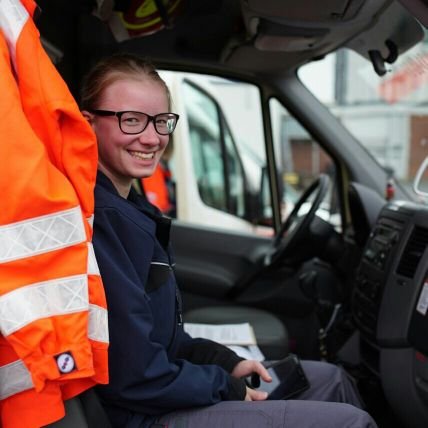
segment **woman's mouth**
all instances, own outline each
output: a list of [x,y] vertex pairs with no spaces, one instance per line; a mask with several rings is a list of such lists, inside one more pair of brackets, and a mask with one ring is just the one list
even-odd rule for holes
[[154,158],[155,154],[155,152],[145,153],[146,152],[136,151],[128,151],[128,152],[131,156],[140,160],[150,160]]

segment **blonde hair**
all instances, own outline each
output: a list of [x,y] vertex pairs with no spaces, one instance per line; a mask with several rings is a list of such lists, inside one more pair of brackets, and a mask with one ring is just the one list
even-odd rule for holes
[[107,88],[116,81],[131,78],[140,80],[147,79],[160,84],[164,87],[167,95],[169,107],[171,107],[171,101],[170,92],[166,84],[150,61],[136,55],[127,53],[118,53],[105,58],[99,61],[86,75],[83,80],[80,95],[80,102],[82,110],[96,109],[105,90]]

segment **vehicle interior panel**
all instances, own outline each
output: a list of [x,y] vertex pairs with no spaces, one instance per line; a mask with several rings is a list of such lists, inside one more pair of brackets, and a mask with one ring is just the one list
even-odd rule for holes
[[425,250],[428,244],[427,212],[425,207],[413,204],[398,204],[392,203],[384,208],[381,213],[363,253],[363,258],[357,273],[354,300],[354,308],[357,321],[362,329],[376,338],[379,344],[386,347],[391,346],[402,346],[407,344],[407,332],[415,303],[420,294],[426,275],[426,257]]
[[[427,270],[427,207],[412,203],[388,203],[382,210],[366,244],[356,277],[352,308],[360,330],[362,363],[380,376],[386,395],[396,406],[403,419],[413,418],[415,426],[425,426],[428,415],[427,407],[423,403],[427,398],[427,358],[415,350],[426,352],[426,310],[423,292]],[[402,389],[411,394],[403,399],[408,403],[403,403]],[[400,376],[394,375],[400,370]]]
[[[196,228],[177,223],[172,227],[171,237],[176,258],[176,275],[184,292],[197,292],[204,286],[213,293],[212,297],[222,298],[232,293],[233,289],[242,278],[257,271],[257,267],[261,262],[261,258],[265,253],[264,248],[270,244],[270,240],[262,237],[247,235],[238,235],[225,232],[221,233],[207,228]],[[199,249],[198,253],[193,252],[195,247]]]
[[[422,33],[414,23],[414,18],[408,13],[404,14],[402,8],[397,2],[382,0],[344,2],[330,2],[326,5],[312,0],[300,1],[288,1],[285,8],[282,2],[273,0],[262,7],[260,3],[235,0],[218,2],[213,0],[205,1],[203,7],[198,0],[186,0],[186,12],[175,21],[173,31],[162,31],[154,33],[147,37],[126,39],[114,34],[111,29],[90,13],[93,6],[90,0],[78,0],[71,5],[67,0],[57,0],[53,6],[45,0],[39,0],[38,4],[44,12],[39,19],[39,24],[49,39],[54,40],[60,49],[72,49],[79,55],[65,59],[76,63],[63,62],[62,67],[65,74],[71,69],[76,73],[76,65],[81,74],[97,57],[119,50],[141,52],[160,63],[172,63],[183,68],[187,62],[193,67],[213,67],[237,73],[250,75],[268,70],[270,74],[277,74],[296,67],[310,59],[320,57],[376,26],[378,15],[387,7],[400,10],[393,14],[401,17],[400,25],[407,21],[416,30],[411,39],[413,43],[422,37]],[[368,40],[385,40],[391,37],[401,53],[410,45],[410,39],[402,46],[401,33],[386,25],[382,27],[383,37],[368,37]],[[248,41],[250,37],[271,39],[273,43],[258,47]],[[367,44],[357,37],[354,48],[367,55]],[[272,24],[272,35],[268,34],[271,26],[258,26],[260,18]],[[67,74],[68,79],[77,85],[80,75]],[[119,12],[125,5],[118,1],[116,7]],[[284,11],[273,17],[268,11]],[[318,36],[319,28],[326,30]],[[306,19],[305,15],[308,11],[312,11]],[[50,23],[55,18],[56,26]],[[315,34],[314,38],[310,38],[311,32]],[[71,31],[63,31],[65,27]],[[264,30],[266,34],[258,34]]]

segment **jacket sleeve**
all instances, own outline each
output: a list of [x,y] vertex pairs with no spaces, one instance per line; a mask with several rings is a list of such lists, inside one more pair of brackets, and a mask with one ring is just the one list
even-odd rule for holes
[[[94,246],[101,273],[106,290],[109,313],[110,346],[109,355],[110,384],[99,388],[99,392],[106,402],[138,412],[155,415],[181,408],[213,404],[222,400],[243,398],[243,390],[245,395],[245,387],[240,380],[234,380],[222,367],[215,365],[196,365],[184,359],[170,361],[165,346],[161,344],[153,334],[154,324],[152,309],[149,304],[150,296],[144,291],[144,284],[147,279],[154,246],[154,239],[150,234],[140,230],[136,233],[136,225],[114,210],[97,210],[95,215]],[[143,241],[142,250],[139,254],[140,262],[133,261],[128,248],[128,242],[118,236],[117,229],[122,237],[132,237]]]
[[[34,133],[22,109],[21,98],[10,64],[11,60],[7,48],[6,40],[0,36],[0,60],[1,90],[0,113],[2,118],[0,130],[4,142],[0,149],[0,166],[3,178],[2,191],[3,204],[0,214],[0,333],[15,352],[6,357],[3,351],[0,360],[0,371],[5,372],[14,369],[14,376],[7,375],[8,381],[1,381],[3,387],[16,384],[6,392],[11,395],[33,387],[39,392],[43,390],[47,381],[66,380],[94,376],[91,346],[86,333],[88,329],[88,245],[84,220],[76,193],[67,178],[59,172],[47,155],[45,147]],[[68,359],[66,366],[58,362],[64,358]],[[19,153],[25,153],[25,159],[19,159]]]
[[217,364],[229,373],[231,373],[237,364],[244,359],[240,357],[233,351],[226,346],[210,340],[202,338],[192,338],[186,333],[182,331],[182,339],[180,347],[177,354],[177,358],[183,358],[195,364]]

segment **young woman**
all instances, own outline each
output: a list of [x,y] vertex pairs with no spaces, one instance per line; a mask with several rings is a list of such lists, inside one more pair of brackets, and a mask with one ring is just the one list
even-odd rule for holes
[[[168,89],[153,67],[138,57],[126,54],[120,54],[102,60],[87,74],[82,91],[82,110],[97,135],[99,150],[99,170],[95,192],[94,247],[106,291],[109,310],[110,345],[109,354],[110,384],[98,389],[114,427],[224,427],[341,427],[376,427],[367,413],[347,403],[360,404],[357,396],[343,372],[335,366],[317,362],[302,362],[311,386],[297,401],[265,401],[266,393],[247,388],[242,378],[254,372],[269,381],[269,375],[261,363],[242,359],[227,348],[207,340],[190,338],[182,329],[180,296],[173,273],[169,239],[170,222],[160,212],[132,189],[132,179],[151,176],[158,163],[178,122],[178,115],[172,113]],[[322,400],[331,402],[310,401],[306,400]]]

